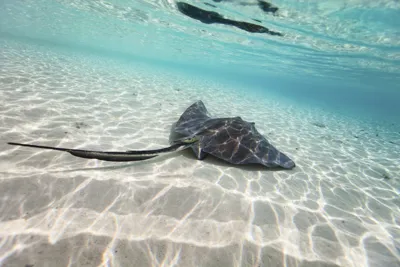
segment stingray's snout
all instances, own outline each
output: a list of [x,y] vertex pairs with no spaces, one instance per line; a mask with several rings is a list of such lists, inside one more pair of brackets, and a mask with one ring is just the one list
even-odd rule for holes
[[266,166],[275,167],[281,167],[287,169],[291,169],[295,167],[295,164],[293,160],[292,160],[287,156],[276,149],[275,147],[271,146],[268,151],[266,162]]
[[284,168],[287,169],[291,169],[295,167],[295,165],[294,161],[289,158],[289,157],[282,153],[278,151],[277,156],[277,162],[279,166]]
[[[293,160],[292,160],[288,157],[285,155],[281,153],[281,155],[285,157],[286,159],[282,161],[281,159],[281,163],[280,166],[286,169],[291,169],[295,167],[296,166]],[[281,158],[282,160],[282,157]]]

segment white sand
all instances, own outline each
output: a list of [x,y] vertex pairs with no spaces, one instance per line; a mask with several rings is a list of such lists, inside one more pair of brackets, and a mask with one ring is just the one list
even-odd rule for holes
[[[400,266],[400,201],[399,197],[400,157],[400,135],[394,130],[359,122],[317,110],[302,108],[275,100],[257,97],[209,82],[183,78],[175,74],[162,73],[158,70],[138,71],[133,62],[130,69],[111,60],[90,58],[26,46],[2,40],[0,57],[0,265],[7,266],[306,266]],[[241,116],[256,123],[257,128],[279,149],[295,160],[297,167],[290,171],[269,171],[261,167],[236,167],[211,158],[198,162],[189,151],[137,163],[114,163],[76,158],[66,153],[8,146],[6,142],[13,141],[76,148],[115,150],[151,149],[167,146],[170,126],[189,105],[200,98],[214,116]]]

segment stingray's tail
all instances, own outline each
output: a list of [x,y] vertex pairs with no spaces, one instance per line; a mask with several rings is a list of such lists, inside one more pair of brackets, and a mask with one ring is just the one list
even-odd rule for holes
[[75,149],[63,148],[47,146],[26,144],[20,143],[10,142],[7,144],[12,145],[30,147],[37,148],[55,150],[67,152],[74,156],[82,158],[103,160],[106,161],[122,162],[133,161],[139,161],[148,159],[153,158],[162,154],[178,151],[185,149],[192,144],[189,140],[185,142],[177,143],[165,148],[152,150],[140,150],[136,151],[116,152],[110,152],[87,150]]

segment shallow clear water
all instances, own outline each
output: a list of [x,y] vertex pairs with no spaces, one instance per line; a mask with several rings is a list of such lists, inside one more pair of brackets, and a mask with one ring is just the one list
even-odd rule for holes
[[249,91],[257,90],[265,92],[276,90],[296,100],[299,96],[306,102],[322,103],[334,109],[378,119],[382,118],[399,121],[399,109],[398,104],[400,26],[398,1],[275,1],[271,4],[279,8],[275,13],[262,11],[257,1],[199,1],[191,3],[203,9],[216,12],[229,19],[253,23],[283,34],[283,36],[272,36],[268,34],[250,33],[233,26],[218,24],[204,24],[180,13],[175,1],[56,1],[41,0],[37,1],[1,1],[1,35],[6,38],[12,37],[52,45],[135,61],[140,60],[151,61],[169,68],[173,66],[196,73],[203,73],[247,86]]
[[[0,265],[9,266],[215,266],[400,266],[400,124],[400,67],[400,3],[396,1],[274,1],[272,6],[256,1],[200,1],[186,2],[199,8],[221,14],[208,13],[217,23],[205,23],[187,16],[176,1],[98,1],[2,0],[0,4],[0,251]],[[188,106],[199,99],[203,100],[212,115],[224,117],[238,116],[255,123],[257,128],[273,144],[296,162],[296,168],[288,171],[271,171],[256,167],[236,167],[212,158],[197,162],[190,151],[176,153],[152,160],[134,163],[114,163],[75,158],[66,153],[11,147],[5,143],[12,141],[87,149],[115,150],[150,149],[166,146],[171,126]]]

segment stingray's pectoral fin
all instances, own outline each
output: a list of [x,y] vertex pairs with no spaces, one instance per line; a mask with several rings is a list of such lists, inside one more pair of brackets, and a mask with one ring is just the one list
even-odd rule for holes
[[[153,153],[153,151],[144,151],[122,152],[109,152],[86,150],[74,149],[53,147],[49,146],[34,145],[11,142],[7,144],[12,145],[30,147],[44,149],[55,150],[60,151],[67,152],[74,156],[82,158],[103,160],[104,161],[124,162],[131,161],[139,161],[149,159],[158,156],[158,153]],[[154,151],[159,151],[158,149]]]

